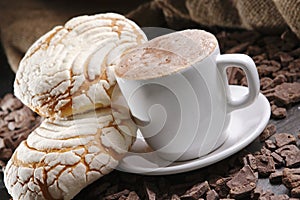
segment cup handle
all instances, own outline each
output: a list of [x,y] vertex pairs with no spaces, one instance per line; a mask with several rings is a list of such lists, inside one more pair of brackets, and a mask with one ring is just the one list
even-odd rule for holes
[[228,81],[227,77],[226,70],[229,67],[239,67],[245,72],[248,84],[249,92],[245,95],[238,99],[233,99],[228,92],[227,99],[227,101],[229,112],[238,109],[245,107],[251,104],[257,97],[259,93],[260,84],[259,83],[259,78],[257,70],[254,61],[248,56],[244,54],[225,54],[221,55],[218,55],[216,59],[217,66],[221,73],[223,77],[224,85],[226,86],[228,85]]

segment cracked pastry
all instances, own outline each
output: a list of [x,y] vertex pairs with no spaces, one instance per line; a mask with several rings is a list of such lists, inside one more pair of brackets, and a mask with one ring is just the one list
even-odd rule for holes
[[141,29],[133,22],[120,15],[112,13],[89,16],[82,16],[71,19],[63,26],[57,26],[39,39],[31,46],[20,63],[16,76],[14,87],[15,95],[26,105],[39,114],[44,117],[62,118],[93,109],[108,107],[110,106],[110,98],[113,88],[116,83],[114,75],[114,68],[123,52],[147,40]]
[[30,134],[27,139],[20,144],[8,162],[4,172],[4,181],[10,195],[15,199],[71,199],[85,187],[102,176],[110,172],[117,166],[118,162],[131,147],[135,139],[137,129],[131,118],[128,108],[122,103],[122,95],[116,84],[114,73],[114,67],[119,61],[120,56],[133,47],[147,41],[146,37],[139,27],[133,22],[118,14],[108,13],[89,16],[82,16],[71,19],[63,26],[58,26],[44,35],[31,46],[20,63],[14,84],[15,94],[23,103],[45,118],[41,125]]

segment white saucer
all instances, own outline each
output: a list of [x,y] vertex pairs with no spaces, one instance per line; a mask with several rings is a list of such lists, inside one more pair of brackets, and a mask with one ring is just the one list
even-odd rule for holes
[[[164,175],[185,172],[197,169],[210,165],[228,157],[237,152],[245,147],[258,137],[268,123],[270,115],[270,108],[269,103],[265,96],[260,93],[257,99],[252,105],[245,108],[231,112],[231,120],[228,129],[228,137],[222,146],[211,153],[200,158],[181,162],[174,162],[172,163],[164,160],[157,156],[156,153],[151,151],[151,150],[142,137],[138,130],[138,137],[131,150],[120,163],[117,170],[133,173],[152,175]],[[248,89],[246,87],[238,86],[230,86],[231,93],[235,98],[247,93]]]

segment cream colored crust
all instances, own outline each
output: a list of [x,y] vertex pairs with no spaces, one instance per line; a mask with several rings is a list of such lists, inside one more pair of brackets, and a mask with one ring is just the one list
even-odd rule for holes
[[[114,169],[123,155],[127,152],[134,141],[136,131],[136,127],[132,121],[126,108],[119,107],[114,109],[113,113],[111,109],[101,109],[83,114],[76,119],[64,120],[54,120],[46,119],[36,130],[31,133],[26,141],[23,141],[14,153],[7,165],[5,172],[4,180],[8,190],[14,199],[71,199],[82,189],[86,186]],[[115,121],[119,121],[118,125]]]
[[112,98],[120,99],[122,97],[120,91],[115,89],[116,81],[114,75],[114,69],[122,53],[135,46],[146,41],[146,37],[136,24],[118,14],[109,13],[90,16],[83,16],[72,19],[63,26],[58,26],[43,36],[30,48],[21,62],[16,78],[14,86],[16,96],[26,105],[46,118],[40,126],[30,134],[27,140],[22,142],[9,161],[4,172],[4,181],[10,195],[15,199],[21,200],[44,199],[71,199],[87,185],[113,170],[120,160],[133,144],[136,133],[136,126],[132,121],[128,109],[114,102]]
[[74,18],[69,21],[63,26],[58,26],[43,36],[31,46],[22,60],[19,67],[14,85],[15,95],[26,105],[44,117],[64,118],[79,113],[84,112],[92,108],[95,109],[110,106],[110,96],[109,91],[116,83],[113,71],[115,66],[118,62],[121,54],[131,48],[147,40],[144,34],[137,25],[123,16],[112,13],[89,16],[82,16]]

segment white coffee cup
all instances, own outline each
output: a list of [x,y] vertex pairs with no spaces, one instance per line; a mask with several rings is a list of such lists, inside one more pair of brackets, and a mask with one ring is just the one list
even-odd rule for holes
[[[226,130],[230,121],[230,113],[235,110],[248,106],[257,98],[259,91],[259,79],[255,64],[249,56],[242,54],[226,54],[220,55],[220,52],[216,38],[215,46],[209,51],[205,57],[191,62],[190,66],[185,66],[181,69],[171,73],[149,78],[136,76],[133,78],[124,77],[117,73],[119,65],[116,69],[116,78],[122,93],[136,121],[143,136],[150,147],[162,158],[169,161],[179,161],[197,158],[205,155],[211,152],[223,144],[227,137]],[[247,78],[249,91],[247,95],[242,96],[238,99],[233,99],[230,93],[226,73],[226,67],[233,66],[241,68],[245,73]],[[130,51],[127,55],[126,59],[130,58]],[[211,34],[206,32],[207,36],[211,37]]]

